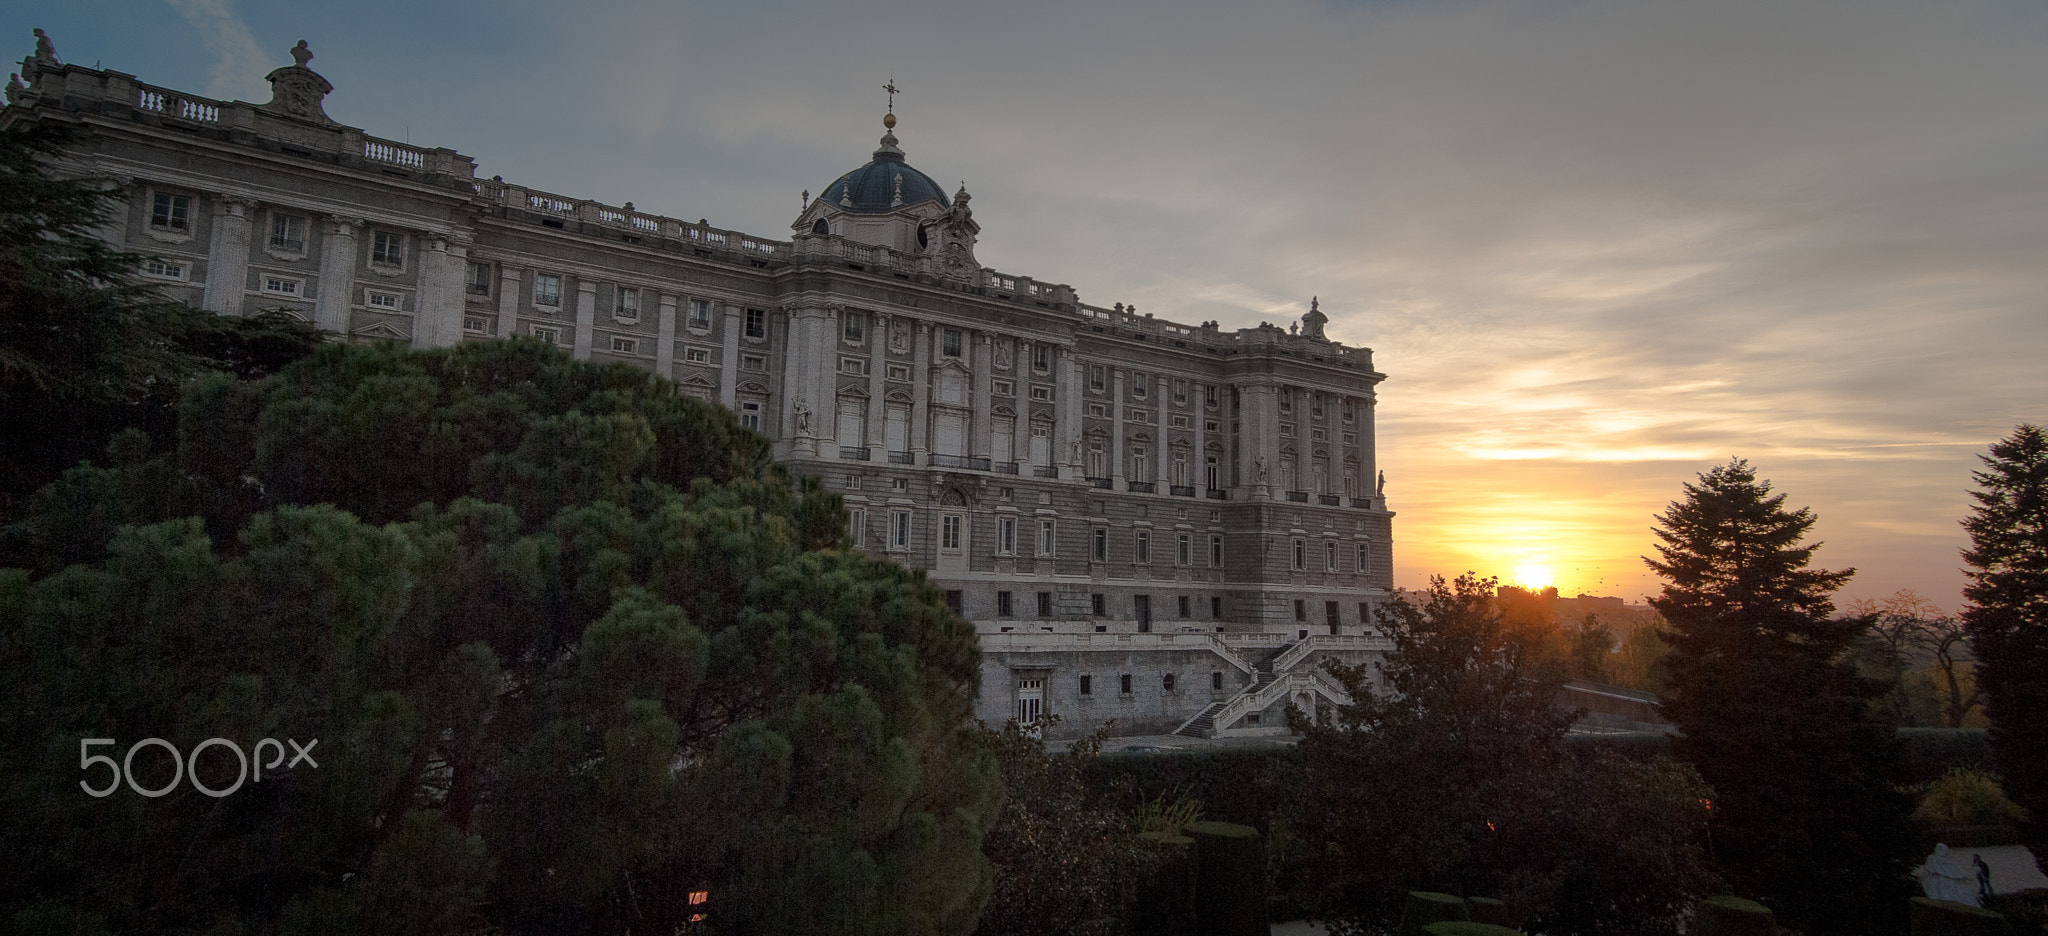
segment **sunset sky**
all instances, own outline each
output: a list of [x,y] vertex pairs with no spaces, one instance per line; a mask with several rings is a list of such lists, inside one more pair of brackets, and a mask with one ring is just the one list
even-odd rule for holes
[[1333,339],[1373,348],[1381,372],[1379,456],[1394,509],[1397,584],[1468,570],[1637,601],[1659,587],[1643,565],[1653,518],[1698,471],[1740,455],[1819,518],[1819,565],[1858,568],[1845,600],[1912,588],[1953,611],[1974,456],[2021,421],[2048,421],[2048,7],[2039,3],[1588,0],[1584,2],[922,3],[257,3],[241,0],[3,2],[0,32],[23,55],[40,25],[65,61],[122,70],[150,83],[225,98],[268,100],[264,76],[303,37],[335,89],[326,112],[375,134],[472,155],[482,176],[784,239],[807,190],[865,162],[880,132],[884,81],[895,78],[901,143],[911,163],[949,187],[963,179],[974,196],[981,262],[1184,323],[1287,324],[1320,295]]

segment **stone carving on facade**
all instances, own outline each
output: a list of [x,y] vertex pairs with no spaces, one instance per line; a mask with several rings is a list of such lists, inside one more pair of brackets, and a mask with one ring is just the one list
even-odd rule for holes
[[994,366],[998,368],[1007,369],[1011,367],[1011,341],[1006,338],[994,340],[993,351]]
[[28,90],[21,82],[19,74],[10,73],[9,80],[5,90],[5,99],[10,104],[16,103],[21,96]]
[[53,42],[43,29],[35,27],[32,31],[35,38],[34,62],[39,66],[55,66],[60,64],[54,50]]
[[1384,470],[1378,472],[1375,495],[1377,496],[1384,496],[1386,482]]
[[979,224],[974,222],[969,204],[971,197],[963,183],[954,196],[952,204],[940,221],[938,229],[940,246],[938,252],[942,276],[973,283],[980,268],[972,250],[979,231]]
[[903,319],[898,318],[891,321],[889,340],[891,350],[898,352],[904,352],[908,350],[910,338],[908,325]]
[[1266,463],[1263,457],[1255,458],[1254,465],[1254,475],[1256,483],[1261,486],[1268,484],[1268,475]]
[[810,425],[811,411],[803,400],[795,403],[794,412],[796,432],[800,436],[808,436],[811,430]]
[[276,69],[266,76],[273,89],[273,99],[264,105],[265,109],[320,123],[330,123],[322,105],[325,96],[333,90],[332,84],[305,65],[314,56],[303,39],[290,50],[295,64]]
[[1328,316],[1320,311],[1318,305],[1318,298],[1312,297],[1310,310],[1301,319],[1301,333],[1304,337],[1325,340],[1324,327],[1328,320]]

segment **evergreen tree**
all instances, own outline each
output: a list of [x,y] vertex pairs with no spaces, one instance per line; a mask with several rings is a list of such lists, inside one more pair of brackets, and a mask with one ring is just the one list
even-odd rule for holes
[[1527,916],[1529,931],[1610,934],[1669,933],[1715,881],[1705,864],[1703,798],[1710,796],[1694,772],[1668,759],[1641,765],[1604,757],[1581,763],[1563,748],[1563,739],[1575,716],[1554,702],[1568,674],[1553,622],[1512,613],[1527,594],[1467,575],[1451,583],[1435,578],[1420,607],[1401,600],[1379,609],[1378,623],[1395,641],[1382,666],[1326,664],[1354,700],[1333,719],[1302,729],[1304,834],[1312,836],[1310,869],[1328,916],[1343,933],[1383,932],[1411,889],[1505,898]]
[[2039,426],[2023,424],[1981,456],[1986,468],[1972,474],[1982,490],[1971,492],[1978,503],[1963,524],[1973,543],[1962,555],[1971,568],[1966,573],[1964,621],[1977,662],[1976,679],[1985,699],[1992,749],[2009,796],[2029,813],[2021,828],[2039,863],[2048,856],[2048,437]]
[[1871,619],[1834,617],[1831,594],[1854,573],[1808,568],[1817,544],[1804,541],[1816,518],[1808,508],[1791,511],[1745,461],[1736,460],[1708,471],[1660,516],[1658,558],[1645,561],[1666,580],[1662,595],[1651,602],[1670,625],[1664,636],[1673,649],[1660,666],[1667,693],[1662,709],[1680,730],[1673,752],[1695,766],[1716,792],[1711,813],[1716,857],[1733,886],[1772,905],[1786,922],[1811,934],[1884,932],[1897,929],[1904,916],[1903,873],[1911,847],[1903,836],[1909,803],[1896,789],[1897,765],[1892,727],[1873,703],[1882,687],[1857,674],[1845,655]]
[[[629,366],[579,363],[537,342],[508,340],[422,353],[331,344],[263,382],[208,375],[185,386],[175,440],[156,452],[130,432],[110,467],[76,466],[38,493],[12,535],[35,567],[0,571],[0,816],[0,926],[86,932],[675,933],[703,913],[720,932],[969,933],[988,894],[991,870],[979,847],[997,802],[995,766],[971,716],[980,663],[971,631],[920,573],[840,547],[837,497],[796,483],[734,416]],[[317,740],[317,767],[274,771],[217,800],[185,784],[154,800],[123,789],[101,800],[81,792],[80,738],[115,738],[116,754],[155,736],[190,754],[205,738]],[[152,789],[172,780],[167,756],[148,749],[135,758],[136,783]],[[236,758],[216,747],[196,767],[213,790],[233,784]]]

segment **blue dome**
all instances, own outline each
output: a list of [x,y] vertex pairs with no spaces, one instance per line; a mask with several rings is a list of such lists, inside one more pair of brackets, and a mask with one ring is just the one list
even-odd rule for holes
[[928,201],[949,205],[950,201],[940,186],[927,176],[906,163],[891,133],[885,136],[870,162],[836,179],[821,193],[820,200],[852,213],[884,213]]

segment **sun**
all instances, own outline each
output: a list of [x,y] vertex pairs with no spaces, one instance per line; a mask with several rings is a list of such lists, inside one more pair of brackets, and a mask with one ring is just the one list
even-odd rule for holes
[[1548,564],[1534,563],[1525,563],[1516,566],[1512,571],[1511,578],[1514,584],[1533,589],[1539,589],[1553,585],[1555,577],[1554,571]]

